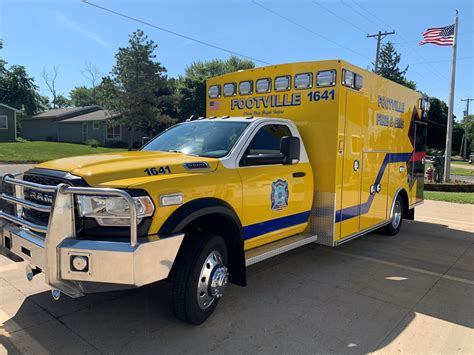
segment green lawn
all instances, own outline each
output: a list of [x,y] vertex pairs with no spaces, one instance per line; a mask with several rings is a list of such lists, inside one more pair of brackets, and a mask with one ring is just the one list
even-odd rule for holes
[[124,149],[106,148],[100,147],[94,148],[87,145],[52,142],[34,142],[22,142],[0,143],[0,162],[17,163],[33,163],[46,161],[66,157],[118,151],[120,151]]
[[429,191],[424,191],[424,198],[427,200],[432,200],[449,202],[469,204],[474,204],[474,193],[462,192],[451,192]]
[[[470,176],[474,176],[474,170],[457,166],[452,163],[451,166],[450,173],[451,175]],[[429,168],[429,167],[433,167],[432,164],[428,163],[425,166],[425,170]],[[458,162],[454,163],[457,164],[458,164]]]

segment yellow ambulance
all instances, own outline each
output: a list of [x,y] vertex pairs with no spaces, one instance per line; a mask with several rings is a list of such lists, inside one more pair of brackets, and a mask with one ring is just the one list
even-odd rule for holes
[[138,151],[68,158],[43,163],[21,175],[7,174],[2,177],[3,192],[0,196],[4,206],[0,213],[0,234],[3,253],[27,261],[26,275],[29,280],[42,271],[55,299],[63,293],[75,298],[88,293],[127,287],[137,287],[165,279],[170,281],[173,310],[177,317],[192,324],[201,324],[212,314],[229,281],[242,286],[246,286],[246,266],[312,242],[335,246],[379,228],[392,236],[400,230],[403,218],[414,219],[414,207],[423,202],[423,182],[428,99],[417,92],[340,60],[329,60],[276,65],[241,71],[209,79],[207,83],[207,117],[193,117],[166,130]]

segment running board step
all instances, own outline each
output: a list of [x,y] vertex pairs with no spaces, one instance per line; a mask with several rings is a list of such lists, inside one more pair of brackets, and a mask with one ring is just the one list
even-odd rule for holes
[[249,250],[245,254],[246,262],[246,266],[249,266],[267,259],[272,257],[297,248],[310,243],[317,241],[317,235],[307,234],[300,234],[280,240]]

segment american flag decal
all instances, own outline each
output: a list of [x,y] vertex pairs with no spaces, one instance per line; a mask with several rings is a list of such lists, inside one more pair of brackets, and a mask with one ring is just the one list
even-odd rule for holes
[[209,106],[210,104],[210,110],[219,110],[220,108],[220,102],[218,101],[210,101]]
[[430,28],[423,32],[423,40],[418,44],[423,45],[429,43],[437,45],[446,46],[452,46],[454,43],[454,25],[444,27],[436,28]]

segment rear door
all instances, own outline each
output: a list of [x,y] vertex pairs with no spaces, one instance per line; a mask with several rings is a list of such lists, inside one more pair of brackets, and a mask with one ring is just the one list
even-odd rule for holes
[[412,157],[412,163],[411,167],[412,171],[412,175],[416,183],[416,187],[415,192],[412,196],[411,204],[419,202],[423,200],[424,186],[425,161],[426,151],[427,124],[423,122],[415,121],[415,151]]

